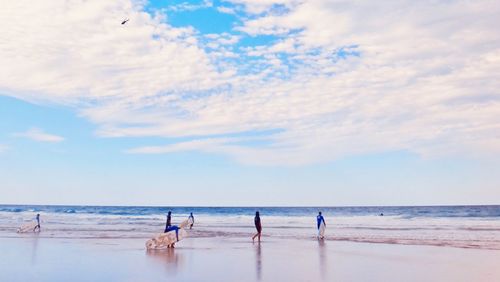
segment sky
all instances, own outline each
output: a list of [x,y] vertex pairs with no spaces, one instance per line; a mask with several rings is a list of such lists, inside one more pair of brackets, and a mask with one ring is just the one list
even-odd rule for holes
[[500,2],[487,0],[469,1],[381,1],[287,0],[168,1],[94,0],[11,1],[0,0],[0,185],[0,204],[77,204],[82,205],[309,206],[500,204],[500,34],[497,29]]

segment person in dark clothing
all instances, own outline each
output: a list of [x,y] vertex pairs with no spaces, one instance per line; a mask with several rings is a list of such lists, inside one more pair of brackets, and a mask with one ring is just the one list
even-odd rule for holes
[[[171,231],[175,231],[176,233],[176,240],[179,241],[178,236],[179,227],[171,224],[171,211],[169,211],[167,215],[166,227],[165,228],[164,233],[170,232]],[[174,247],[175,243],[174,245],[173,243],[171,247]]]
[[261,234],[262,228],[259,211],[256,211],[255,218],[254,217],[254,222],[257,232],[252,238],[252,241],[254,241],[257,236],[258,238],[258,242],[260,242],[261,238]]
[[165,233],[169,231],[166,230],[171,226],[171,211],[168,211],[166,223],[165,232],[164,230]]
[[188,218],[188,219],[190,223],[190,228],[191,230],[194,224],[194,217],[192,212],[191,212],[189,217]]
[[39,232],[41,231],[40,220],[40,214],[38,214],[36,215],[37,225],[34,227],[33,232],[36,232],[37,228]]

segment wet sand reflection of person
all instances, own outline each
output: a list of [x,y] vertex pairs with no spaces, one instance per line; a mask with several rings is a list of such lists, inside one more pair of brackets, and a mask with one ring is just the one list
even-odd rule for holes
[[178,269],[181,264],[182,256],[176,253],[176,251],[173,247],[161,250],[146,250],[146,256],[152,259],[159,264],[165,267],[167,273],[173,275],[177,273]]
[[262,278],[262,261],[261,250],[261,246],[260,242],[259,242],[256,247],[256,273],[257,279],[259,282]]
[[327,252],[325,240],[318,240],[318,247],[319,261],[318,266],[319,264],[319,269],[321,280],[325,281],[325,278],[328,277],[327,273],[326,273],[328,269],[327,268],[326,266],[327,262]]
[[38,233],[35,234],[37,235],[32,238],[33,240],[32,252],[31,259],[31,264],[34,265],[36,264],[36,260],[38,248],[38,242],[39,236],[38,238]]

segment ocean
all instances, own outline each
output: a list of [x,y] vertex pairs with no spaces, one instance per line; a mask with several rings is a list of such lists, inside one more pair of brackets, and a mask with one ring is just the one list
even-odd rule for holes
[[249,238],[254,233],[253,218],[256,210],[260,212],[263,228],[263,237],[305,240],[314,240],[316,235],[316,214],[321,210],[327,223],[326,239],[376,243],[428,245],[500,250],[500,205],[480,206],[412,206],[398,207],[394,206],[366,207],[152,207],[130,206],[67,206],[45,205],[0,205],[0,237],[14,237],[33,236],[33,234],[16,234],[17,228],[33,221],[37,213],[41,214],[42,232],[36,236],[62,238],[142,238],[147,239],[163,231],[167,211],[172,211],[173,224],[179,223],[187,218],[191,211],[195,217],[195,226],[189,233],[190,237],[228,237]]

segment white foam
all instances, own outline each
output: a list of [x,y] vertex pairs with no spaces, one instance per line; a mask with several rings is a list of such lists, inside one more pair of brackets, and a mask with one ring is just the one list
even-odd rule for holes
[[[346,240],[368,242],[400,243],[409,244],[427,244],[500,249],[500,220],[496,218],[432,218],[428,217],[406,218],[395,216],[337,216],[339,217],[325,217],[327,225],[326,235],[327,239]],[[145,215],[115,215],[60,213],[41,213],[43,236],[54,237],[122,237],[126,238],[149,237],[153,234],[163,231],[165,220],[165,214]],[[249,236],[255,232],[252,215],[213,215],[201,214],[195,216],[195,228],[192,236]],[[269,216],[261,215],[264,236],[271,236],[293,238],[312,238],[316,233],[316,217],[294,216]],[[0,236],[16,236],[12,233],[22,224],[34,219],[33,212],[0,212]],[[173,224],[179,223],[189,215],[174,215],[172,219]]]

